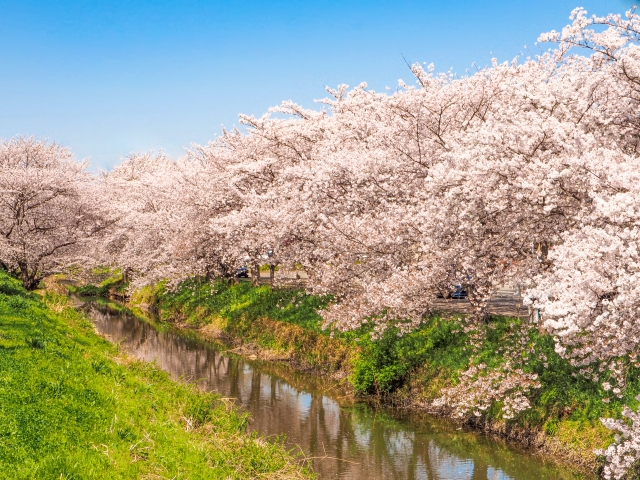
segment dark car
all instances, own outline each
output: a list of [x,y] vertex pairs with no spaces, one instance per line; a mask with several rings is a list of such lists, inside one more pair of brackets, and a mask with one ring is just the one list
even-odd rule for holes
[[237,270],[236,275],[237,278],[249,278],[249,274],[248,267],[246,266],[242,266],[244,267],[241,267]]
[[455,285],[452,291],[450,292],[449,297],[452,299],[465,299],[469,296],[468,295],[466,291],[461,285]]
[[446,293],[446,295],[442,294],[442,293],[437,295],[438,298],[455,299],[464,299],[468,298],[468,294],[461,285],[454,285],[452,290]]

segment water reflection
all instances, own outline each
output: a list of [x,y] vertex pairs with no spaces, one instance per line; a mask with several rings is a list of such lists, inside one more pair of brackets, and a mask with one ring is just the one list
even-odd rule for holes
[[300,446],[308,456],[314,457],[314,468],[320,478],[341,479],[512,480],[587,478],[561,469],[484,436],[459,430],[448,423],[425,415],[403,414],[385,409],[376,409],[360,404],[350,407],[341,407],[337,401],[309,387],[303,390],[268,372],[263,367],[225,356],[210,346],[170,331],[158,331],[153,326],[130,315],[102,305],[88,304],[87,309],[98,330],[123,346],[133,356],[148,361],[154,361],[175,378],[181,377],[197,381],[205,388],[235,399],[252,417],[250,428],[264,435],[286,434],[288,444]]

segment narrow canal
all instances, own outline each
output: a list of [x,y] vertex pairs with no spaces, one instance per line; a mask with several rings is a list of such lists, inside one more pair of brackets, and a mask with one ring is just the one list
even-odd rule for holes
[[225,355],[208,343],[190,338],[170,329],[160,328],[123,311],[89,301],[85,306],[97,330],[112,341],[120,344],[127,353],[142,360],[153,361],[173,377],[198,382],[201,387],[231,398],[252,417],[250,428],[265,436],[285,435],[287,444],[293,448],[299,446],[307,456],[313,458],[313,468],[321,479],[373,480],[377,479],[480,480],[531,480],[593,478],[575,473],[481,434],[462,430],[446,421],[422,414],[409,414],[386,408],[375,408],[366,404],[348,404],[317,387],[317,379],[299,374],[286,375],[275,373],[270,366]]

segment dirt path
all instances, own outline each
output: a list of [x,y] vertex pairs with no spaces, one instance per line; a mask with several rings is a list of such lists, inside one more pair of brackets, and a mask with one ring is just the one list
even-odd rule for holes
[[[515,290],[507,289],[500,289],[493,297],[488,305],[488,313],[497,315],[501,315],[513,317],[527,317],[529,313],[527,307],[522,305],[522,298]],[[435,309],[450,312],[471,313],[471,306],[468,300],[450,300],[440,299],[435,304]]]
[[[501,315],[515,317],[527,317],[529,314],[528,309],[522,305],[522,298],[514,289],[502,288],[498,290],[489,303],[488,309],[488,313],[497,315]],[[440,299],[435,302],[435,309],[448,312],[471,313],[471,306],[468,300]],[[289,273],[282,278],[282,274],[276,273],[279,281],[287,284],[303,286],[307,277],[306,273],[302,271],[298,273],[299,278],[295,278],[295,273]],[[269,272],[260,272],[260,283],[269,283]]]

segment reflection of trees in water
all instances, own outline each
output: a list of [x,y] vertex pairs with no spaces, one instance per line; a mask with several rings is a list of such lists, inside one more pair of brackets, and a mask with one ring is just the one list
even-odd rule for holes
[[98,330],[110,336],[114,342],[121,342],[132,355],[147,361],[154,361],[173,376],[198,381],[202,387],[236,399],[252,416],[250,428],[267,435],[284,433],[291,445],[300,445],[309,457],[318,457],[313,466],[321,478],[376,479],[449,479],[492,480],[513,478],[542,480],[563,478],[562,472],[544,467],[526,456],[516,455],[510,450],[482,436],[452,430],[448,424],[427,418],[414,422],[403,421],[364,405],[344,410],[337,402],[318,393],[301,391],[275,376],[264,373],[236,358],[226,357],[198,342],[186,339],[169,332],[158,332],[153,326],[126,314],[110,312],[103,307],[90,307],[90,314]]

